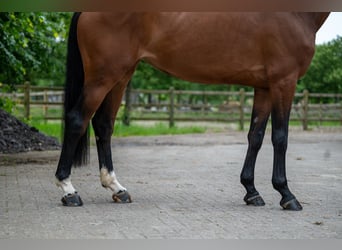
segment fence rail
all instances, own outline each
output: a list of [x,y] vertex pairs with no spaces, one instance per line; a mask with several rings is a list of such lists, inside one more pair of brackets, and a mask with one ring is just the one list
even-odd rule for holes
[[[129,124],[131,120],[147,120],[168,121],[170,126],[180,121],[208,121],[238,123],[241,130],[244,129],[244,123],[249,122],[253,101],[253,92],[246,92],[242,89],[239,91],[198,91],[176,90],[172,88],[168,90],[152,90],[132,89],[128,88],[122,106],[120,114],[117,119],[122,119],[125,124]],[[0,87],[0,98],[8,98],[15,103],[18,110],[18,116],[28,119],[37,115],[46,120],[62,120],[62,108],[64,97],[64,92],[62,87],[42,87],[32,86],[28,83],[25,84],[16,86],[15,92],[10,93],[6,93],[1,89],[5,86]],[[291,121],[297,121],[301,123],[304,130],[308,129],[309,122],[339,122],[342,126],[342,94],[312,93],[305,91],[302,93],[296,93],[293,103],[291,113]]]

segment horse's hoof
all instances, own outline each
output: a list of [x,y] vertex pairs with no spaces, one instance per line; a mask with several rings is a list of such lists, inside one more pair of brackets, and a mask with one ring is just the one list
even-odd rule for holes
[[245,198],[244,196],[244,201],[245,201],[247,205],[262,206],[266,205],[265,204],[264,200],[263,199],[259,194],[253,195],[246,194]]
[[298,199],[294,198],[288,201],[285,201],[281,200],[280,205],[284,208],[282,209],[293,211],[299,211],[303,209],[301,205],[297,200]]
[[131,203],[132,201],[130,194],[126,191],[120,191],[117,193],[112,195],[112,200],[113,198],[114,202],[119,203]]
[[77,193],[73,193],[75,194],[69,194],[63,197],[62,198],[61,200],[64,206],[69,206],[73,207],[82,206],[83,204],[83,202],[80,197]]

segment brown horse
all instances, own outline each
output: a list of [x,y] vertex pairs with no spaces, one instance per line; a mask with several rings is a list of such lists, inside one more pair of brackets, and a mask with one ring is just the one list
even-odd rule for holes
[[268,118],[272,115],[272,139],[274,154],[272,185],[283,196],[279,204],[286,210],[302,210],[301,206],[288,187],[285,168],[285,162],[288,137],[288,124],[291,105],[298,79],[305,74],[314,54],[316,33],[330,13],[169,13],[78,13],[73,16],[69,34],[66,88],[65,93],[65,121],[63,146],[56,173],[57,183],[64,192],[62,203],[67,206],[80,206],[83,202],[70,182],[71,165],[82,165],[87,159],[88,136],[87,129],[91,119],[95,133],[99,160],[101,184],[113,191],[113,199],[118,202],[132,202],[126,189],[118,181],[113,169],[110,143],[115,119],[126,86],[140,60],[144,60],[159,69],[177,77],[190,81],[215,84],[240,84],[254,87],[254,102],[248,139],[249,146],[241,174],[241,181],[247,192],[244,200],[247,204],[261,206],[265,204],[254,184],[254,172],[257,155],[262,143]]

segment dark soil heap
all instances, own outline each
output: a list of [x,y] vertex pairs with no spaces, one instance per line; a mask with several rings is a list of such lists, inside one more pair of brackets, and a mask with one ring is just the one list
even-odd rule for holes
[[47,136],[39,132],[36,128],[28,126],[28,125],[20,121],[6,112],[0,109],[0,153],[14,153],[32,151],[55,150],[60,148],[60,144],[55,138]]

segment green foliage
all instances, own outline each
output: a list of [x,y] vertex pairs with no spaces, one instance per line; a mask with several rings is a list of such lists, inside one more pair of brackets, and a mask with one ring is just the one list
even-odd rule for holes
[[7,97],[3,98],[0,98],[0,109],[2,109],[8,113],[12,113],[13,107],[15,106],[15,102],[11,99]]
[[140,62],[133,76],[132,81],[132,87],[135,89],[141,88],[142,89],[169,89],[172,79],[172,77],[167,74],[160,71],[152,67],[148,64],[144,62]]
[[21,84],[25,81],[29,81],[33,84],[36,84],[43,79],[50,79],[49,83],[55,84],[64,82],[64,78],[66,50],[66,46],[67,28],[69,24],[71,15],[70,13],[61,13],[51,12],[47,13],[41,12],[0,12],[0,82],[11,84]]
[[305,76],[299,81],[298,90],[301,91],[305,89],[309,90],[309,92],[334,93],[342,93],[342,37],[337,37],[337,38],[325,44],[319,45],[316,48],[316,52],[314,56],[313,60],[309,69]]
[[[4,96],[5,97],[0,97],[0,109],[5,110],[6,112],[11,114],[12,113],[14,108],[16,104],[16,102],[12,99],[8,97]],[[14,90],[13,89],[12,87],[8,85],[3,85],[0,81],[0,94],[2,93],[7,94],[5,93],[10,93]]]

